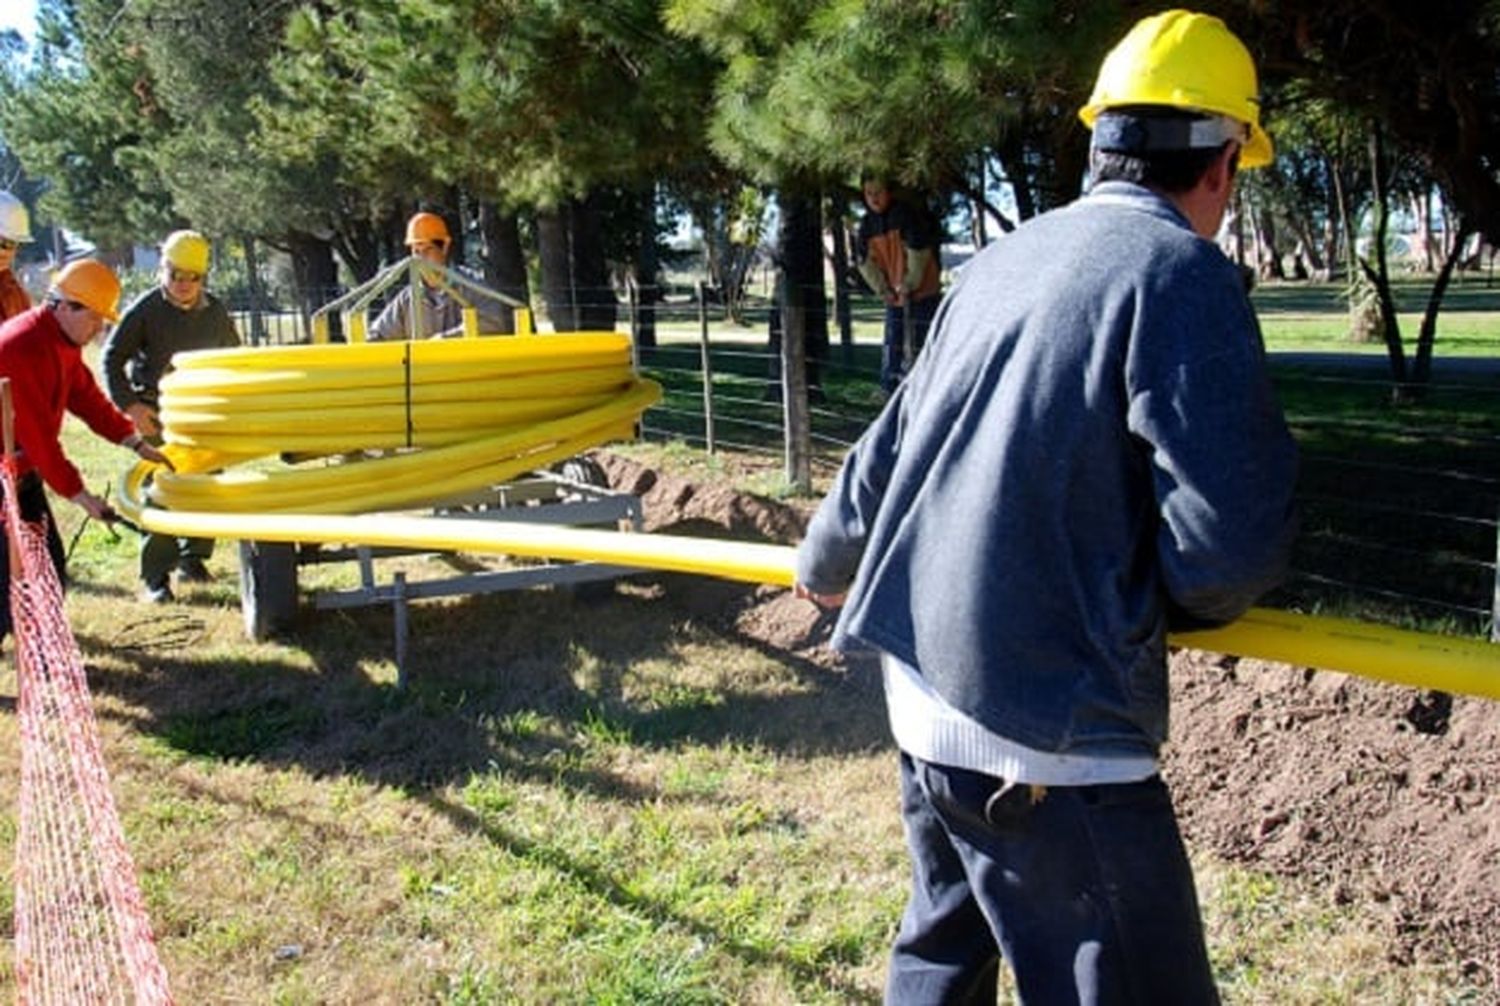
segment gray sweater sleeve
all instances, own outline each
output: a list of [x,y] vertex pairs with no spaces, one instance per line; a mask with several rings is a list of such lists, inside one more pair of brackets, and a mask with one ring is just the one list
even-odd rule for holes
[[1160,517],[1156,555],[1169,599],[1177,611],[1172,619],[1218,623],[1232,620],[1284,576],[1296,525],[1293,495],[1296,471],[1296,449],[1271,388],[1258,326],[1231,268],[1208,270],[1193,283],[1178,284],[1176,297],[1151,300],[1139,307],[1143,314],[1161,313],[1141,326],[1146,335],[1132,347],[1127,368],[1129,429],[1145,443]]
[[846,591],[858,569],[871,527],[885,495],[900,438],[903,392],[907,385],[903,384],[887,403],[885,408],[847,455],[834,484],[815,513],[797,553],[797,580],[816,593],[831,594]]

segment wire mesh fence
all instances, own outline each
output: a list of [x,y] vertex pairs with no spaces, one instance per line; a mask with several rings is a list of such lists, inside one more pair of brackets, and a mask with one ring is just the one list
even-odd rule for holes
[[[1431,383],[1398,395],[1381,356],[1365,354],[1273,354],[1272,374],[1303,456],[1298,490],[1302,527],[1289,580],[1267,602],[1277,606],[1464,635],[1500,635],[1496,537],[1500,519],[1500,360],[1438,358]],[[762,293],[729,303],[714,289],[678,286],[618,292],[612,289],[576,291],[580,314],[613,318],[615,329],[634,334],[640,371],[661,383],[665,397],[643,418],[642,435],[649,440],[678,441],[703,450],[744,452],[781,460],[802,449],[816,474],[827,478],[885,402],[880,380],[884,305],[872,298],[853,298],[842,324],[835,304],[825,304],[827,337],[808,340],[805,399],[808,428],[805,444],[790,445],[775,301]],[[264,323],[269,343],[305,341],[305,326],[295,313],[282,313]],[[554,330],[543,312],[538,329]]]

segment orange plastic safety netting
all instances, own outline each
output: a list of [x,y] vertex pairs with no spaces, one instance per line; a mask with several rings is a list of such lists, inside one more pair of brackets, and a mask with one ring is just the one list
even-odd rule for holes
[[62,588],[47,551],[45,527],[21,520],[12,465],[0,462],[5,502],[4,522],[12,549],[11,603],[17,669],[21,757],[19,823],[15,859],[15,927],[19,1003],[168,1005],[172,1000],[110,788],[80,652],[63,612]]

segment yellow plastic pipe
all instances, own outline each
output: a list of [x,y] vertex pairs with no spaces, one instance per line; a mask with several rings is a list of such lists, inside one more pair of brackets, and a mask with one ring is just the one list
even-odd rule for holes
[[[660,387],[633,375],[628,337],[611,332],[547,336],[219,350],[180,354],[162,389],[162,418],[176,473],[138,464],[122,479],[121,510],[147,530],[180,536],[406,547],[611,563],[787,586],[793,584],[794,552],[790,547],[532,524],[369,513],[419,504],[495,484],[630,434],[642,413],[660,397]],[[1338,619],[1256,609],[1228,627],[1173,635],[1172,644],[1351,673],[1405,685],[1500,699],[1500,646]],[[285,452],[352,453],[336,462],[208,473]],[[364,457],[372,449],[396,449],[382,457]]]
[[1226,627],[1175,634],[1169,640],[1175,645],[1328,670],[1342,671],[1386,682],[1500,700],[1500,646],[1481,640],[1450,637],[1325,616],[1313,616],[1257,607]]
[[[677,536],[633,534],[552,525],[397,515],[329,516],[305,514],[265,515],[165,511],[140,504],[140,483],[152,467],[143,463],[130,472],[122,496],[122,511],[148,530],[180,536],[397,546],[605,563],[697,574],[754,583],[790,586],[795,582],[793,547]],[[1171,635],[1173,645],[1343,672],[1403,685],[1500,700],[1500,647],[1480,641],[1432,635],[1341,619],[1255,608],[1238,621],[1222,628]]]

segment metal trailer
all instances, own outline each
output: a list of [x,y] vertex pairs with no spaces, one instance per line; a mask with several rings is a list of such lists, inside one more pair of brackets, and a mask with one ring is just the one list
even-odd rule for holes
[[[573,585],[578,590],[637,571],[631,567],[589,562],[549,562],[510,569],[466,573],[410,582],[403,571],[394,571],[387,582],[380,582],[375,562],[380,559],[436,553],[430,550],[372,547],[355,543],[337,547],[248,540],[239,542],[241,604],[248,636],[258,641],[292,628],[299,606],[298,571],[302,566],[351,561],[358,563],[361,584],[354,589],[315,591],[308,595],[315,610],[326,610],[388,604],[393,608],[394,650],[398,687],[405,687],[409,628],[408,603],[416,599],[481,594],[546,585]],[[609,489],[603,472],[593,460],[579,457],[563,462],[556,471],[544,471],[462,498],[432,504],[432,519],[457,517],[584,526],[607,526],[642,530],[642,508],[638,495]]]

